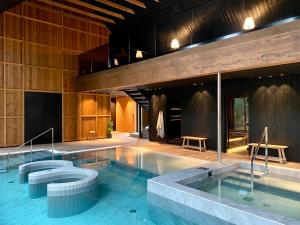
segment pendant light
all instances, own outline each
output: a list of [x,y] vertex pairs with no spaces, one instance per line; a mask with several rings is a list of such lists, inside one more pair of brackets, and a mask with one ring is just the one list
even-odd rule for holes
[[143,54],[142,51],[138,50],[136,52],[136,58],[143,58]]
[[243,15],[245,18],[243,26],[244,31],[245,30],[251,30],[255,28],[255,24],[254,19],[252,16],[249,16],[245,17],[245,4],[244,0],[243,1]]
[[173,39],[171,43],[171,48],[174,49],[178,49],[180,47],[178,39]]

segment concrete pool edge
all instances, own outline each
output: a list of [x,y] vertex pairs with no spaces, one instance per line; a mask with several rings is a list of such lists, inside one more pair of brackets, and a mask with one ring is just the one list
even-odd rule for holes
[[[236,224],[255,225],[273,225],[286,224],[290,225],[299,224],[300,221],[277,214],[252,207],[248,205],[236,203],[234,201],[224,198],[220,199],[218,196],[194,189],[184,185],[184,182],[188,180],[191,182],[195,180],[208,177],[209,171],[213,171],[214,175],[222,173],[237,168],[249,168],[249,163],[241,161],[228,160],[223,162],[225,164],[214,163],[210,163],[203,165],[199,168],[195,168],[187,169],[175,172],[154,178],[148,180],[147,190],[149,194],[155,194],[182,204],[186,206],[216,217],[222,220]],[[281,175],[287,175],[300,179],[300,170],[282,168],[274,166],[270,166],[270,173]],[[261,169],[263,165],[256,164],[256,169]],[[207,170],[204,168],[210,168]]]

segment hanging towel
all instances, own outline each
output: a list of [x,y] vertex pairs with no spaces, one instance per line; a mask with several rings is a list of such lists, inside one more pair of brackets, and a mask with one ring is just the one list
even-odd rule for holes
[[164,129],[164,124],[163,113],[164,112],[160,111],[159,112],[157,123],[156,129],[157,131],[157,136],[161,138],[164,138],[165,134]]

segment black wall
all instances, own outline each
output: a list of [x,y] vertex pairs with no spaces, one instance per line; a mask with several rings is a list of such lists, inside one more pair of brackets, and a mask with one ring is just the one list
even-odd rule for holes
[[[256,79],[222,80],[222,102],[223,150],[225,150],[227,130],[226,100],[227,96],[248,96],[249,100],[249,142],[258,142],[265,126],[269,126],[269,135],[270,143],[288,145],[287,156],[289,161],[293,161],[300,162],[300,140],[299,136],[300,132],[300,76],[295,75],[291,76]],[[209,138],[208,145],[209,149],[217,149],[217,113],[216,82],[206,83],[202,86],[169,89],[161,90],[152,95],[150,102],[150,140],[155,141],[163,141],[156,138],[156,123],[159,110],[163,110],[166,114],[165,106],[169,96],[176,95],[181,97],[182,115],[181,131],[182,135],[194,135],[205,136]]]
[[[54,128],[54,142],[62,142],[62,98],[61,94],[51,93],[25,92],[25,142],[33,138],[43,132],[51,128]],[[34,144],[51,143],[51,134],[49,133],[34,141]]]

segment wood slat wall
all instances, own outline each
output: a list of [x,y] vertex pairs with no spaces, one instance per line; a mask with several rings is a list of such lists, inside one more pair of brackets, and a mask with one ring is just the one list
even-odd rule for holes
[[78,133],[77,140],[86,140],[88,137],[88,131],[96,131],[96,138],[102,138],[107,136],[106,128],[107,124],[111,117],[110,112],[110,95],[99,94],[85,93],[80,93],[78,96],[78,130],[77,135]]
[[[75,80],[77,76],[78,65],[77,56],[83,52],[108,43],[108,29],[100,23],[91,18],[78,15],[62,9],[46,5],[32,0],[28,0],[1,14],[0,17],[0,147],[7,146],[15,146],[23,143],[24,139],[24,91],[31,91],[61,93],[63,100],[63,141],[72,141],[78,139],[77,128],[78,116],[77,111],[78,95],[82,95],[75,92]],[[103,137],[102,133],[97,133],[97,137]],[[101,130],[103,125],[99,125],[97,130]],[[97,113],[93,114],[98,117]],[[109,99],[109,95],[105,98]]]

